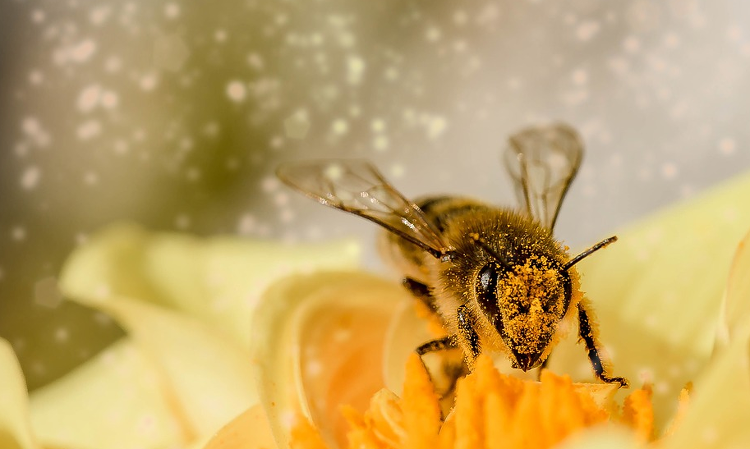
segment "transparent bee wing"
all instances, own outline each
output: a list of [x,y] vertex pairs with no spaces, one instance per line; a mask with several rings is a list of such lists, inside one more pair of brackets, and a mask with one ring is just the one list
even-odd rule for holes
[[291,162],[280,165],[276,173],[279,178],[288,185],[323,204],[363,217],[376,223],[390,231],[430,252],[437,257],[442,257],[449,250],[435,227],[428,222],[420,208],[414,203],[408,200],[385,180],[378,170],[370,163],[360,160],[330,160],[328,161],[311,161]]
[[550,125],[527,128],[511,136],[505,155],[506,168],[514,181],[514,186],[519,203],[531,217],[535,218],[544,226],[552,230],[555,224],[562,201],[579,168],[583,154],[583,144],[577,132],[568,125],[558,123]]

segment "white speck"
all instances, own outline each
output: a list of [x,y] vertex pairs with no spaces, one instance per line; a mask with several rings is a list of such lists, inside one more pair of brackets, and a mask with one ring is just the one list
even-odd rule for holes
[[200,169],[196,167],[191,167],[186,170],[186,179],[191,182],[195,182],[201,179],[202,175],[202,173]]
[[586,70],[582,69],[578,69],[573,72],[571,77],[574,84],[581,86],[581,85],[585,85],[588,81],[588,74]]
[[600,24],[595,21],[585,21],[580,23],[576,29],[576,35],[579,40],[584,41],[588,41],[598,33],[600,29]]
[[262,58],[259,54],[255,53],[250,53],[247,58],[248,65],[257,70],[262,70],[264,67],[264,63]]
[[334,181],[339,180],[343,175],[344,171],[340,164],[333,163],[328,165],[324,171],[324,176],[328,179]]
[[247,90],[244,84],[240,81],[234,80],[229,83],[226,88],[226,93],[229,98],[230,99],[236,102],[242,102],[246,98]]
[[733,138],[728,138],[728,137],[720,140],[718,144],[719,151],[724,155],[731,155],[735,153],[737,147],[736,142]]
[[362,78],[365,68],[365,61],[361,57],[355,56],[351,56],[347,58],[347,79],[350,84],[358,84],[361,82]]
[[373,131],[378,133],[384,131],[386,126],[384,121],[381,119],[373,119],[371,123],[371,128]]
[[51,308],[57,308],[63,300],[63,297],[58,287],[57,281],[53,276],[37,281],[34,286],[34,302],[39,305]]
[[27,232],[25,228],[21,226],[15,226],[11,231],[11,238],[16,241],[24,241],[27,235]]
[[45,12],[43,10],[37,9],[33,11],[32,10],[31,17],[32,22],[37,23],[41,23],[45,20],[46,16]]
[[718,438],[718,433],[715,427],[711,426],[706,426],[703,430],[701,436],[704,442],[710,444],[714,443]]
[[342,342],[346,341],[350,339],[352,335],[351,331],[350,331],[346,329],[338,329],[340,330],[336,330],[333,334],[333,337],[334,341],[338,342]]
[[739,26],[735,25],[732,25],[727,29],[726,34],[728,40],[732,42],[737,42],[741,40],[742,38],[742,30]]
[[104,91],[101,96],[100,101],[101,105],[106,109],[110,110],[115,108],[119,103],[119,97],[115,92],[111,91]]
[[677,166],[673,163],[666,163],[662,165],[661,170],[662,176],[666,179],[674,179],[676,176],[678,171]]
[[288,204],[289,198],[288,194],[284,192],[279,192],[275,194],[274,198],[274,202],[278,207],[284,206]]
[[78,97],[77,105],[79,110],[85,113],[92,111],[96,107],[99,102],[101,94],[101,90],[100,86],[96,85],[92,85],[87,87],[82,90]]
[[295,214],[293,210],[289,209],[282,209],[279,215],[279,218],[282,223],[288,223],[292,222],[295,216]]
[[310,360],[306,365],[306,372],[309,377],[316,377],[320,375],[323,371],[323,367],[322,363],[318,360]]
[[29,82],[34,85],[38,85],[42,83],[44,80],[44,75],[38,70],[32,70],[29,74]]
[[389,140],[387,136],[383,135],[378,135],[374,138],[373,143],[373,148],[377,151],[384,151],[388,149],[389,145]]
[[99,175],[95,172],[89,171],[84,174],[83,178],[83,182],[87,185],[92,186],[98,184],[99,180]]
[[241,216],[238,222],[237,227],[237,232],[242,235],[247,235],[251,233],[255,228],[256,220],[252,214],[246,213]]
[[91,58],[94,54],[96,50],[96,44],[93,40],[89,39],[81,42],[69,49],[68,55],[72,61],[81,63],[85,62]]
[[391,177],[394,178],[399,178],[403,177],[405,173],[405,169],[404,165],[400,164],[395,164],[390,167],[390,171],[389,172]]
[[20,183],[23,189],[27,190],[31,190],[38,186],[41,173],[40,169],[36,166],[29,166],[22,174]]
[[180,8],[178,4],[174,3],[168,3],[164,8],[164,12],[165,16],[169,19],[174,19],[179,16],[180,12]]
[[635,53],[640,50],[640,41],[637,37],[629,36],[623,42],[623,48],[629,53]]
[[332,131],[336,134],[341,135],[345,134],[348,130],[349,128],[348,123],[346,120],[342,119],[338,119],[333,122],[332,127]]
[[111,11],[109,7],[105,6],[101,6],[93,9],[89,14],[89,19],[91,23],[97,26],[101,25],[107,20],[110,15]]
[[144,75],[140,79],[139,84],[141,88],[146,91],[153,90],[157,83],[157,77],[155,73],[149,73]]
[[189,216],[185,214],[179,214],[175,219],[175,225],[177,229],[184,230],[190,227],[191,223],[191,220]]
[[261,188],[264,192],[269,193],[275,191],[279,186],[279,180],[272,176],[268,176],[262,180],[261,184]]
[[101,124],[96,120],[90,120],[81,124],[77,129],[77,133],[78,137],[82,140],[87,140],[92,138],[100,134],[101,130]]
[[445,130],[447,126],[447,121],[442,117],[438,116],[434,116],[426,119],[426,124],[427,134],[429,138],[434,139],[440,136]]
[[458,10],[454,12],[453,17],[453,21],[456,25],[461,26],[465,25],[467,23],[468,17],[467,13],[463,10]]
[[122,68],[122,63],[121,59],[115,56],[109,56],[105,62],[105,69],[107,72],[114,73],[118,72]]
[[221,29],[223,30],[218,30],[214,33],[214,37],[217,42],[221,43],[226,42],[227,38],[228,40],[228,35],[226,31],[226,30]]
[[68,329],[64,327],[61,327],[56,330],[55,334],[55,338],[57,342],[62,343],[67,341],[69,337],[69,333]]
[[303,110],[299,110],[287,118],[284,122],[286,137],[294,139],[301,139],[306,136],[311,124],[307,112]]
[[441,33],[439,28],[433,26],[429,28],[428,28],[426,32],[425,33],[425,37],[428,41],[433,42],[435,42],[439,40],[441,36]]

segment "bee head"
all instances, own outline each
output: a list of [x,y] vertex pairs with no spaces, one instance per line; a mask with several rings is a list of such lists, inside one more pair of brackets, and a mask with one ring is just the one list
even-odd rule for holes
[[523,262],[515,265],[490,262],[479,271],[476,286],[477,299],[481,310],[501,337],[512,354],[511,360],[514,366],[525,371],[533,368],[540,364],[561,320],[565,316],[571,297],[571,279],[558,260],[542,255],[532,255]]

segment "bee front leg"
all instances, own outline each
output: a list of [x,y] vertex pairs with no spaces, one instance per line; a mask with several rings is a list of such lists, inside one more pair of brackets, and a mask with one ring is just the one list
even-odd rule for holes
[[402,282],[403,286],[416,298],[430,310],[434,314],[438,315],[437,307],[435,303],[435,299],[430,292],[429,287],[426,285],[409,277],[405,277]]
[[466,305],[462,305],[457,308],[458,336],[462,341],[467,364],[470,370],[473,370],[474,363],[481,351],[479,337],[474,328],[474,323],[472,318]]
[[596,340],[589,315],[584,305],[581,303],[578,304],[579,320],[579,338],[585,342],[588,357],[591,363],[597,378],[606,383],[618,383],[623,387],[627,387],[628,383],[626,379],[621,377],[610,377],[606,371],[602,361],[601,355]]

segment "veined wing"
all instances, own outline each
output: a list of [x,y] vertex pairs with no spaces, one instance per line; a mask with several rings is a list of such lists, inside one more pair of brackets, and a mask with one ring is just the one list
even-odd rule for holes
[[360,216],[372,221],[429,252],[436,257],[443,257],[449,250],[443,239],[433,225],[427,221],[424,214],[416,204],[408,200],[389,183],[371,163],[361,160],[324,160],[322,161],[310,161],[290,162],[280,165],[276,172],[278,177],[288,185],[323,204]]
[[553,230],[562,201],[578,170],[583,156],[583,144],[577,132],[571,126],[560,123],[550,125],[527,128],[511,136],[509,140],[509,146],[505,154],[506,167],[513,180],[517,198],[520,204],[530,216],[536,219],[544,226]]

